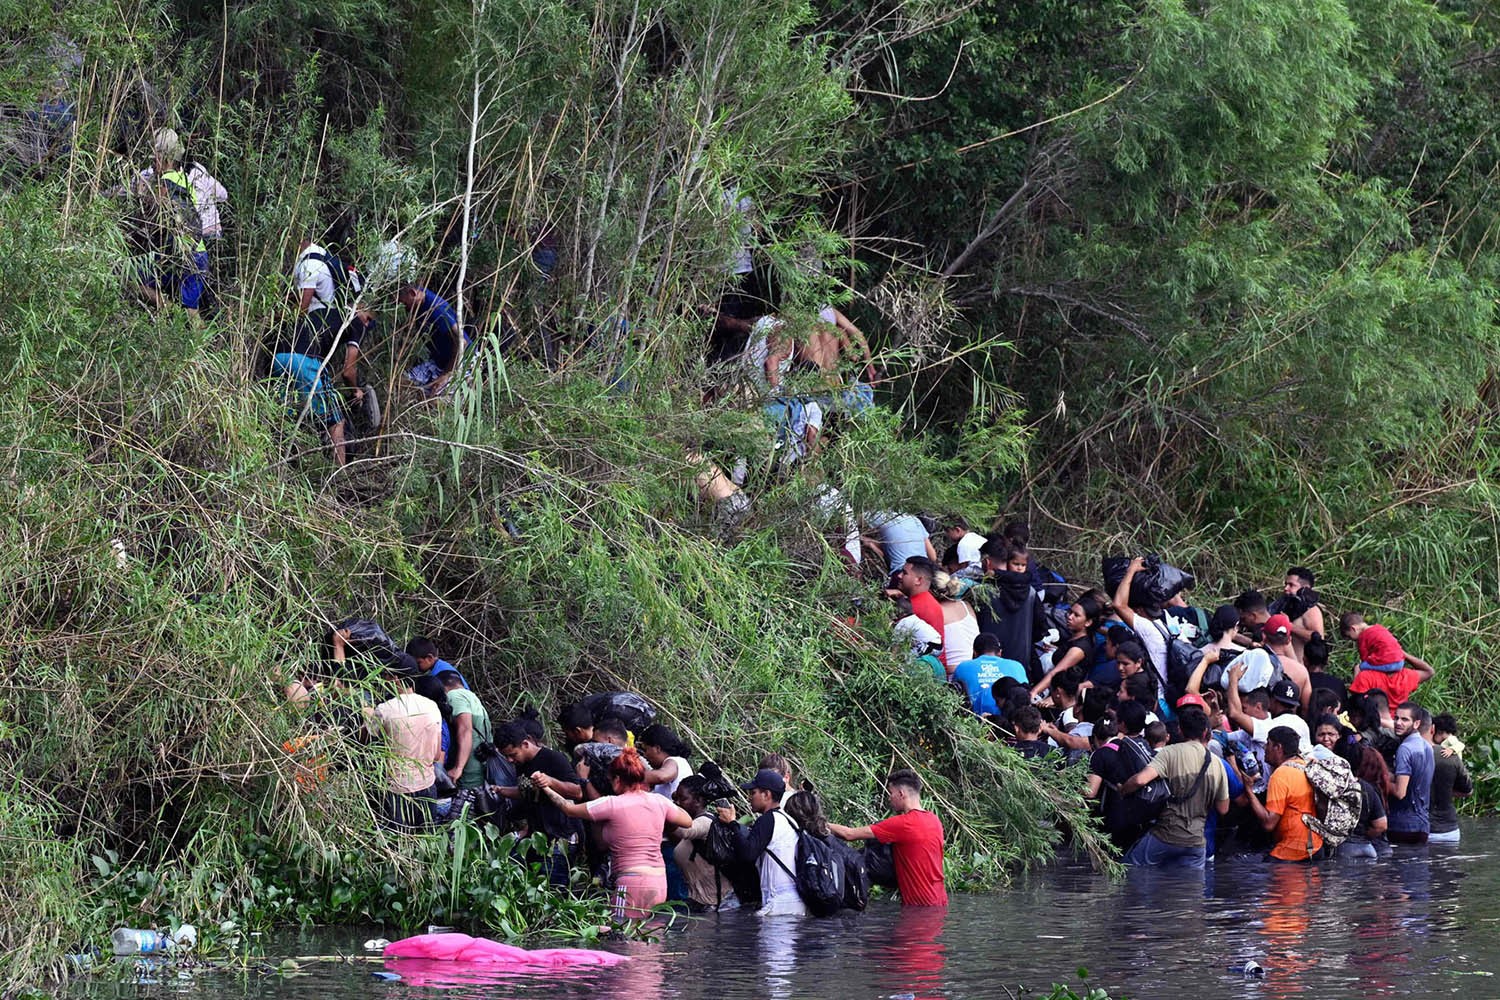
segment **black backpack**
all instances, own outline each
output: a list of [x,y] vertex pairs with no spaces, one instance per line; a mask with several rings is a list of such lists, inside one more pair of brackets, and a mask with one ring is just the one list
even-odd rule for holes
[[846,844],[831,837],[827,841],[842,858],[844,864],[845,882],[844,909],[861,912],[866,909],[870,897],[871,880],[866,868],[863,852],[855,849]]
[[795,873],[788,868],[768,845],[766,854],[794,880],[798,893],[810,914],[816,917],[835,916],[845,906],[846,886],[846,869],[844,861],[827,842],[812,835],[779,809],[796,832]]
[[736,860],[736,845],[742,829],[736,824],[714,819],[707,837],[691,842],[694,855],[706,861],[715,868],[717,903],[722,901],[724,882],[728,883],[741,905],[749,907],[759,905],[760,897],[758,876],[753,867]]
[[1203,651],[1172,634],[1160,621],[1152,620],[1152,625],[1161,633],[1165,648],[1165,674],[1168,697],[1174,702],[1184,693],[1189,680],[1203,658]]
[[862,861],[867,876],[870,882],[888,889],[896,889],[898,885],[894,863],[893,849],[891,845],[875,841],[868,841],[862,851]]
[[352,266],[346,265],[339,257],[326,253],[307,253],[303,259],[318,261],[326,266],[330,273],[334,289],[333,300],[323,304],[342,312],[352,308],[355,299],[363,284],[358,281],[358,273]]

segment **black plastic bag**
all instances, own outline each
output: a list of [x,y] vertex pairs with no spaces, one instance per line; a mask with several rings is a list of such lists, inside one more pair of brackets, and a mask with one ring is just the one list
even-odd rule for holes
[[[1132,579],[1129,602],[1132,607],[1162,606],[1177,593],[1192,588],[1196,580],[1192,574],[1162,561],[1158,555],[1153,554],[1145,557],[1143,566]],[[1105,582],[1105,589],[1112,599],[1129,566],[1131,559],[1121,556],[1109,556],[1102,559],[1101,574]]]
[[375,665],[382,668],[408,670],[415,666],[378,622],[370,619],[349,618],[336,625],[334,629],[348,632],[349,637],[344,641],[346,658],[358,663]]
[[1194,586],[1195,582],[1193,574],[1164,562],[1155,554],[1146,557],[1144,568],[1137,575],[1138,580],[1143,574],[1146,578],[1145,585],[1149,594],[1158,605],[1163,605],[1175,595]]
[[610,766],[623,750],[619,745],[599,742],[591,742],[576,746],[573,751],[589,769],[589,782],[603,794],[613,794],[610,772]]
[[632,733],[638,734],[653,723],[656,717],[656,710],[647,700],[637,694],[629,692],[607,692],[588,696],[581,703],[592,713],[596,722],[610,716],[618,717]]

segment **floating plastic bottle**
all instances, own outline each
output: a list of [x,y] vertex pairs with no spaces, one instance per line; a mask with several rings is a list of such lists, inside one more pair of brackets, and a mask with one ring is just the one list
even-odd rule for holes
[[111,936],[114,955],[122,956],[159,953],[170,947],[170,938],[154,930],[125,928],[114,929]]
[[179,947],[193,948],[197,941],[197,930],[192,924],[183,924],[171,935],[148,929],[117,928],[110,934],[114,955],[121,956],[158,954]]

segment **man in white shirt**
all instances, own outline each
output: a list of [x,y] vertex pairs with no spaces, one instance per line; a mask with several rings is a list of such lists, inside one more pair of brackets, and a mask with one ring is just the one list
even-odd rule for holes
[[[359,294],[362,284],[356,272],[343,268],[342,263],[309,237],[304,237],[300,243],[293,273],[297,302],[298,326],[296,353],[321,357],[331,345],[331,337],[343,321],[353,321],[353,317],[340,316],[339,288],[347,284],[352,293]],[[343,367],[341,358],[333,363],[336,370]],[[343,269],[343,273],[335,275],[334,267]]]
[[1234,683],[1229,686],[1227,715],[1232,723],[1249,734],[1252,741],[1263,747],[1270,730],[1278,726],[1286,726],[1296,731],[1301,742],[1301,753],[1306,754],[1311,750],[1311,734],[1305,721],[1295,714],[1300,700],[1296,685],[1284,679],[1273,684],[1269,691],[1255,690],[1241,696],[1238,681],[1242,670],[1237,659],[1231,666],[1229,672]]
[[[741,786],[747,792],[750,805],[757,818],[749,828],[736,825],[736,858],[743,863],[755,865],[760,875],[762,902],[760,917],[789,916],[804,916],[807,912],[796,886],[795,876],[797,836],[796,829],[780,809],[785,790],[784,779],[774,771],[762,768],[752,781]],[[723,822],[736,823],[735,809],[728,807],[718,809],[718,818]]]

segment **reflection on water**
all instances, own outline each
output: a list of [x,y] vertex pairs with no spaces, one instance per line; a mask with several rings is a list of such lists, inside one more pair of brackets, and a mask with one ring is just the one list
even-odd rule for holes
[[[1099,878],[1081,863],[1063,862],[1019,879],[1009,891],[983,896],[955,895],[948,910],[905,909],[879,901],[864,915],[825,920],[767,919],[739,913],[688,920],[658,943],[617,945],[633,959],[619,966],[569,975],[511,976],[447,963],[367,960],[307,964],[299,976],[213,974],[155,986],[92,984],[74,994],[90,997],[279,1000],[391,1000],[519,997],[540,1000],[622,1000],[815,997],[850,1000],[997,998],[1020,986],[1044,990],[1053,980],[1070,980],[1079,964],[1117,998],[1338,998],[1440,995],[1488,1000],[1500,996],[1500,944],[1500,822],[1467,827],[1461,848],[1415,848],[1381,863],[1343,862],[1316,868],[1265,865],[1253,860],[1226,860],[1199,882],[1180,872],[1135,871],[1115,884]],[[364,934],[330,931],[278,942],[287,954],[332,954],[355,947]],[[1244,975],[1247,960],[1265,967],[1264,979]],[[399,972],[401,982],[380,981],[373,973]]]

